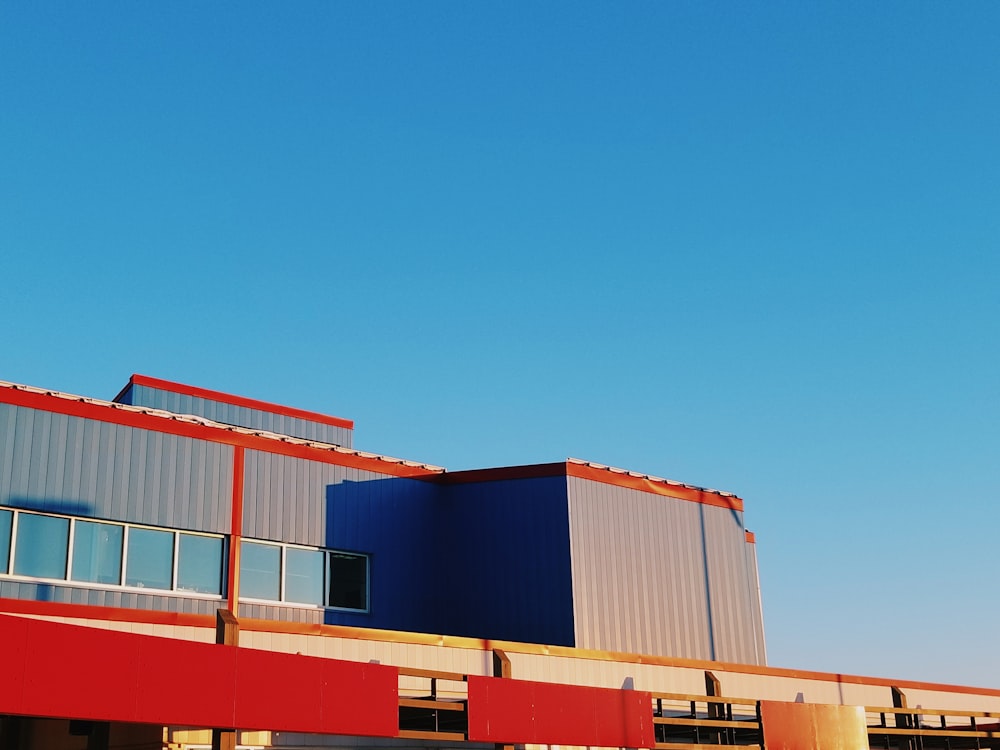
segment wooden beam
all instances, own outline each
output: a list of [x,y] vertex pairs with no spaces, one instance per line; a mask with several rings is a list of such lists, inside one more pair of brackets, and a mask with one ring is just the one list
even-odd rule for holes
[[[239,623],[233,612],[227,609],[218,609],[216,623],[216,644],[228,646],[239,646]],[[237,742],[237,734],[236,730],[213,728],[212,733],[212,750],[236,750]]]

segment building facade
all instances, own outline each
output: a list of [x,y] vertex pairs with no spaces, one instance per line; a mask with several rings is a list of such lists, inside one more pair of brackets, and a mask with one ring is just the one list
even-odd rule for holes
[[634,747],[685,750],[707,743],[769,748],[1000,748],[1000,690],[774,668],[766,660],[754,537],[745,527],[743,501],[735,495],[573,459],[555,463],[457,472],[356,449],[349,421],[138,375],[110,402],[5,382],[0,390],[0,750],[198,750],[209,747],[364,749]]

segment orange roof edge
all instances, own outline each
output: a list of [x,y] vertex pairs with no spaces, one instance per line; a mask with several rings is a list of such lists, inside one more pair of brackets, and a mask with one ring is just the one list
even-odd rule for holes
[[338,417],[235,395],[209,389],[184,384],[135,373],[129,378],[129,383],[115,398],[120,398],[130,385],[144,386],[172,392],[197,398],[201,398],[268,412],[281,415],[348,429],[355,429],[353,420]]

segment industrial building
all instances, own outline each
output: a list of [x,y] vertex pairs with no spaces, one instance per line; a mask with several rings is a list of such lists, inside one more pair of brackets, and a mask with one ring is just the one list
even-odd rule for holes
[[689,742],[690,722],[734,721],[732,734],[694,735],[694,743],[761,744],[765,730],[760,709],[719,718],[719,704],[705,703],[706,719],[671,717],[669,695],[742,695],[748,698],[899,707],[904,688],[970,711],[1000,711],[1000,693],[791,672],[767,668],[754,535],[745,529],[742,500],[734,495],[575,459],[557,463],[459,472],[355,449],[351,421],[134,374],[112,402],[0,382],[0,622],[12,676],[0,692],[0,748],[198,747],[213,742],[259,747],[437,746],[452,743],[647,746]]

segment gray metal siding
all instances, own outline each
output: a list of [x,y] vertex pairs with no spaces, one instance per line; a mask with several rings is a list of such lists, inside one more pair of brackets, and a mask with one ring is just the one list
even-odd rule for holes
[[310,624],[324,624],[324,614],[323,610],[241,603],[239,607],[239,617],[243,618],[273,620]]
[[576,641],[578,647],[659,655],[755,663],[752,612],[748,604],[749,592],[742,513],[578,478],[569,477],[568,485]]
[[717,660],[737,663],[756,664],[762,663],[757,654],[753,603],[751,597],[751,583],[746,554],[746,544],[742,513],[728,509],[705,505],[700,505],[705,531],[704,535],[712,612],[712,622]]
[[[358,483],[394,479],[389,476],[346,467],[247,449],[245,456],[245,474],[242,534],[247,537],[320,547],[328,546],[327,521],[329,487],[347,482]],[[383,487],[378,484],[372,484],[373,489]]]
[[138,406],[160,409],[180,414],[191,414],[222,423],[239,426],[255,430],[262,430],[351,448],[353,431],[345,427],[340,427],[212,400],[186,395],[142,385],[132,385],[122,401]]
[[231,446],[0,403],[0,504],[51,512],[218,533],[230,533],[230,502],[232,490],[233,450]]
[[0,598],[6,598],[109,607],[211,615],[220,607],[225,605],[220,601],[207,599],[139,594],[131,591],[89,589],[72,586],[61,586],[57,584],[39,583],[11,580],[0,580]]
[[762,600],[757,559],[756,544],[747,542],[746,546],[747,560],[750,576],[751,590],[751,604],[753,613],[758,659],[759,664],[766,665],[766,644],[764,636],[764,627],[762,609]]

